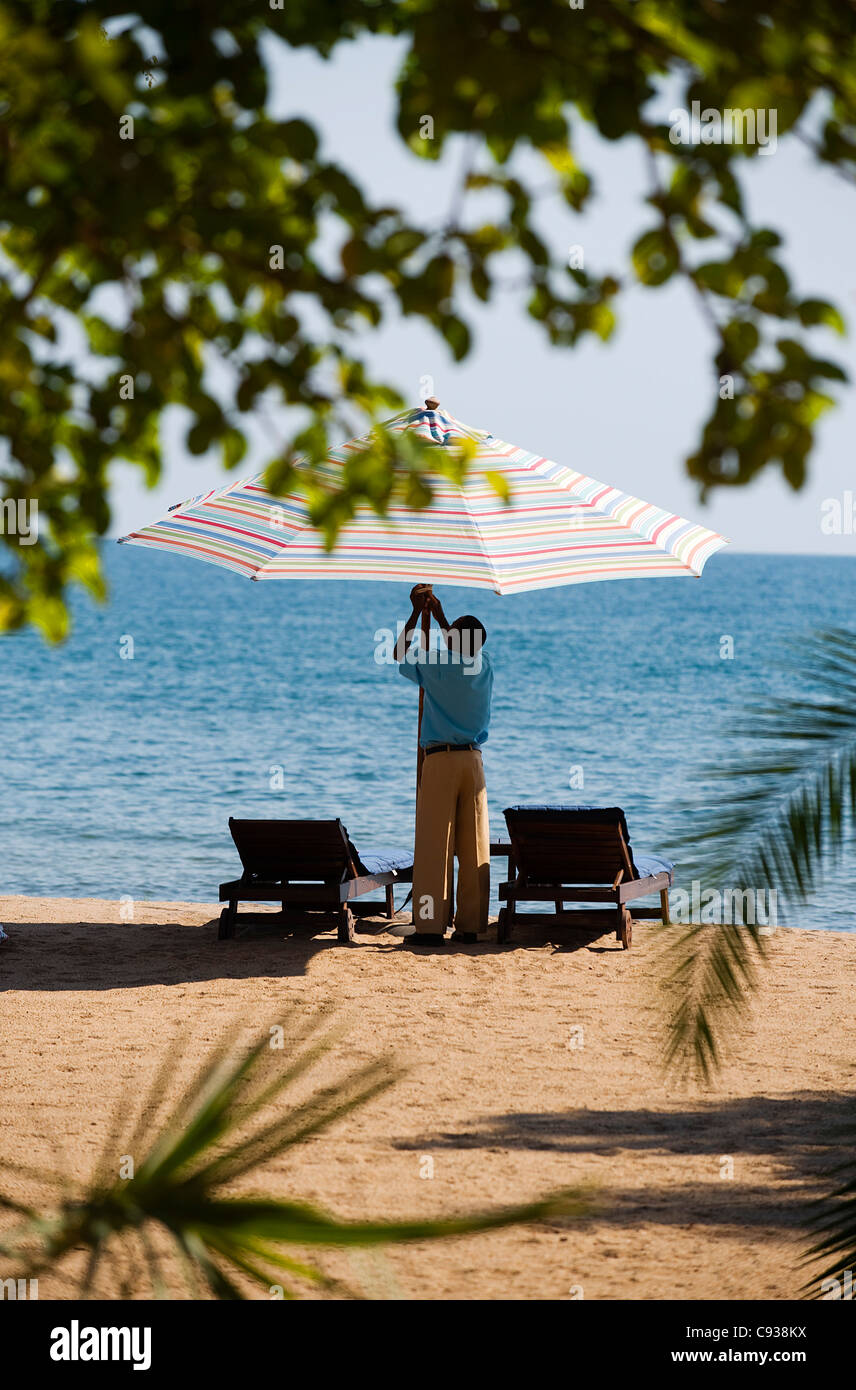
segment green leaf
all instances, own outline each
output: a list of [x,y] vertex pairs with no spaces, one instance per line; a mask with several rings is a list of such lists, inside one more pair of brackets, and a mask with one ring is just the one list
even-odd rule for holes
[[280,126],[280,131],[293,158],[306,161],[314,159],[318,148],[318,137],[312,126],[304,120],[295,119],[287,121]]
[[439,325],[443,336],[451,348],[456,361],[463,359],[469,351],[471,343],[471,336],[467,325],[460,319],[453,315],[441,315],[439,321]]
[[660,227],[643,234],[635,244],[632,251],[633,266],[639,279],[645,284],[652,287],[662,285],[674,274],[679,264],[679,253],[673,237],[666,227]]
[[236,467],[243,459],[247,450],[247,442],[243,434],[238,429],[228,429],[222,438],[223,458],[224,466],[230,469]]
[[511,488],[506,474],[491,470],[485,473],[485,479],[496,494],[507,504],[511,502]]
[[829,302],[818,299],[805,299],[797,307],[797,314],[801,323],[805,326],[824,325],[831,327],[842,336],[846,333],[846,326],[842,314]]
[[608,140],[617,140],[629,133],[638,129],[639,119],[639,98],[630,86],[607,78],[596,93],[592,105],[592,114],[601,134]]

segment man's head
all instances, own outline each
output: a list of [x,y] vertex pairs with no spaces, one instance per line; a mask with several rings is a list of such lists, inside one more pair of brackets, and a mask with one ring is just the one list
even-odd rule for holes
[[477,658],[486,640],[486,630],[479,620],[471,615],[464,615],[453,622],[450,628],[450,647],[464,660]]

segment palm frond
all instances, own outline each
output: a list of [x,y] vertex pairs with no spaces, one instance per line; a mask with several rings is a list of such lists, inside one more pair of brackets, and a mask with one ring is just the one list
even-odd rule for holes
[[[504,1210],[431,1221],[342,1221],[304,1202],[232,1194],[227,1187],[336,1123],[393,1085],[401,1073],[387,1060],[368,1062],[298,1099],[286,1095],[331,1048],[339,1030],[322,1028],[319,1013],[301,1019],[295,1011],[280,1027],[288,1050],[271,1047],[271,1028],[248,1049],[238,1048],[236,1032],[226,1035],[183,1090],[181,1102],[159,1129],[153,1123],[180,1062],[180,1049],[170,1047],[132,1127],[130,1092],[123,1093],[91,1182],[72,1195],[60,1188],[61,1201],[48,1214],[0,1194],[0,1205],[23,1219],[0,1248],[18,1260],[26,1273],[60,1266],[73,1249],[87,1254],[81,1293],[88,1297],[103,1266],[119,1267],[119,1285],[126,1297],[135,1243],[139,1248],[149,1287],[155,1297],[169,1296],[178,1271],[191,1298],[203,1291],[218,1299],[244,1298],[246,1288],[282,1288],[284,1297],[296,1297],[307,1283],[350,1296],[351,1291],[302,1255],[303,1250],[378,1246],[482,1232],[510,1224],[585,1214],[590,1203],[582,1190],[575,1190]],[[142,1148],[143,1157],[130,1180],[118,1177],[120,1154],[132,1155]],[[53,1184],[62,1181],[51,1174],[37,1174]],[[272,1119],[266,1118],[272,1106],[283,1109]]]
[[689,1064],[704,1083],[710,1082],[722,1062],[721,1034],[723,1015],[739,1016],[747,1009],[751,993],[757,982],[757,961],[763,958],[766,944],[757,926],[695,924],[676,942],[669,936],[668,955],[678,959],[666,984],[666,995],[672,1000],[667,1030],[665,1060],[667,1068],[686,1068]]
[[[677,841],[677,855],[704,892],[728,890],[744,901],[746,892],[777,903],[776,919],[784,919],[795,905],[802,904],[852,846],[856,804],[856,634],[842,628],[815,633],[794,646],[798,658],[788,670],[806,685],[799,700],[789,695],[753,706],[723,729],[723,741],[746,750],[701,773],[722,790],[710,812],[700,815],[697,807],[683,819],[693,828]],[[747,1008],[766,955],[765,927],[755,923],[694,922],[676,939],[675,928],[666,928],[672,967],[667,989],[670,1010],[666,1046],[666,1065],[692,1070],[707,1083],[721,1063],[726,1026]]]
[[805,1224],[814,1241],[806,1253],[806,1261],[815,1265],[822,1263],[823,1267],[804,1285],[804,1292],[811,1298],[825,1297],[823,1286],[825,1281],[837,1281],[842,1286],[849,1275],[850,1290],[856,1294],[856,1159],[850,1158],[836,1169],[838,1184],[829,1195],[813,1206]]

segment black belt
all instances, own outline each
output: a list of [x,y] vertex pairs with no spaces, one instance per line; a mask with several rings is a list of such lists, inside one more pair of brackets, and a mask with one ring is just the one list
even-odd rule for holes
[[425,748],[425,756],[440,752],[471,751],[480,751],[479,745],[473,743],[459,744],[446,743],[444,744],[434,744]]

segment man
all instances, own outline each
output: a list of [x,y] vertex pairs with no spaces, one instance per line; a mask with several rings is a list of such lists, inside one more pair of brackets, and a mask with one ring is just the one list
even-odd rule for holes
[[[420,744],[424,751],[421,782],[417,800],[413,887],[413,940],[418,944],[443,943],[451,914],[454,857],[459,861],[454,940],[472,942],[487,928],[490,888],[490,849],[487,798],[480,748],[488,737],[493,674],[489,655],[482,649],[487,636],[481,622],[468,614],[449,626],[440,603],[428,585],[418,585],[411,591],[412,613],[394,648],[401,674],[425,691]],[[411,638],[425,609],[437,619],[445,650],[424,650],[421,637],[415,660],[407,659]]]

